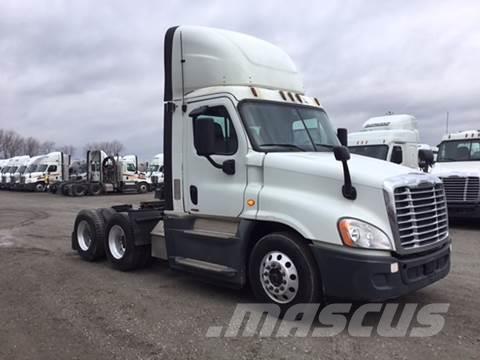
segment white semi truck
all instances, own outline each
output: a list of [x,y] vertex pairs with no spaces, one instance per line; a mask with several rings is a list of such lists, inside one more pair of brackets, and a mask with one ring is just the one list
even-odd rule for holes
[[429,167],[433,165],[433,150],[420,146],[420,138],[417,124],[417,120],[414,116],[406,114],[393,114],[389,115],[375,117],[368,119],[363,125],[362,130],[348,134],[348,145],[351,152],[357,154],[384,160],[416,169],[420,168],[428,170]]
[[138,171],[138,161],[136,155],[117,156],[110,156],[101,150],[92,150],[87,152],[86,159],[86,177],[79,179],[77,178],[69,180],[57,185],[52,192],[72,196],[99,195],[101,194],[117,192],[124,193],[144,193],[148,191],[149,187],[144,173]]
[[153,159],[149,165],[146,176],[147,181],[151,190],[155,189],[158,185],[163,184],[164,179],[163,166],[164,168],[163,153],[155,155]]
[[480,218],[480,130],[468,130],[463,132],[452,133],[444,136],[439,147],[437,162],[433,168],[432,173],[440,177],[443,181],[447,198],[449,213],[450,217],[467,217]]
[[15,182],[16,175],[20,167],[22,167],[29,157],[30,156],[16,156],[8,160],[7,165],[2,173],[1,185],[3,189],[13,189]]
[[229,286],[242,287],[249,284],[258,300],[279,304],[283,309],[295,303],[316,302],[328,296],[364,300],[380,300],[397,297],[424,287],[446,276],[450,268],[450,243],[446,203],[441,181],[435,176],[363,156],[351,155],[346,147],[347,135],[343,128],[335,132],[325,111],[316,98],[305,95],[301,78],[289,56],[274,45],[247,35],[210,28],[183,26],[168,29],[165,38],[164,147],[164,199],[160,201],[95,210],[83,210],[77,215],[72,235],[72,246],[84,259],[92,261],[106,256],[113,268],[127,271],[143,266],[153,257],[167,260],[170,267],[204,276]]
[[62,182],[66,178],[68,178],[68,171],[70,163],[70,155],[58,152],[52,152],[37,158],[35,165],[28,173],[21,177],[21,181],[22,187],[26,190],[41,192],[45,191],[48,186],[53,186],[54,184]]
[[26,155],[24,156],[19,156],[16,163],[15,168],[17,168],[13,171],[11,171],[9,189],[14,190],[18,190],[20,185],[21,179],[21,177],[25,172],[31,159],[30,156]]

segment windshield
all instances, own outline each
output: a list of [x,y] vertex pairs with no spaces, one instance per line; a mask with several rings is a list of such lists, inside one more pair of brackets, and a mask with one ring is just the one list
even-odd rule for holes
[[19,173],[22,174],[24,173],[27,167],[28,166],[21,166],[18,170]]
[[322,109],[293,104],[278,103],[257,101],[249,101],[240,104],[240,111],[250,139],[255,150],[265,152],[306,151],[331,151],[332,147],[340,145],[338,140],[327,115]]
[[151,165],[148,170],[150,172],[157,172],[159,168],[159,165]]
[[366,146],[350,146],[349,148],[351,153],[383,160],[387,159],[388,150],[388,146],[386,145],[368,145]]
[[438,155],[437,162],[464,161],[480,161],[480,142],[479,138],[474,140],[468,140],[448,141],[442,142],[439,146],[439,150]]
[[15,167],[11,167],[9,172],[12,173],[12,174],[16,172],[18,168],[18,166],[13,166]]
[[37,172],[45,172],[48,166],[45,164],[43,165],[38,165]]
[[11,167],[7,166],[6,167],[2,169],[2,173],[8,173],[10,168]]
[[26,171],[28,173],[34,172],[36,170],[37,166],[36,164],[31,164],[33,165],[29,165]]

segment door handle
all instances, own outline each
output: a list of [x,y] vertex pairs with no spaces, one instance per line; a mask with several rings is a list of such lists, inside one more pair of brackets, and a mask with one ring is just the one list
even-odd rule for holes
[[192,185],[191,184],[189,191],[190,189],[190,194],[191,202],[195,205],[199,204],[198,203],[198,190],[196,186]]

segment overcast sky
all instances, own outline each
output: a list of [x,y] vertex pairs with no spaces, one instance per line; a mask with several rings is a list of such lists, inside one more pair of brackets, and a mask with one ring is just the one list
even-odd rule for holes
[[72,144],[81,149],[86,142],[118,139],[124,143],[128,152],[138,153],[142,158],[149,158],[162,151],[163,115],[163,36],[168,27],[180,24],[213,26],[247,33],[274,43],[287,51],[304,77],[306,93],[319,98],[335,125],[357,130],[367,118],[391,111],[395,113],[410,113],[418,118],[423,142],[437,144],[445,131],[446,110],[450,112],[450,130],[480,129],[480,1],[291,1],[282,6],[280,1],[117,1],[44,1],[0,0],[0,128],[11,128],[26,136],[35,136],[43,140],[52,140],[59,144]]

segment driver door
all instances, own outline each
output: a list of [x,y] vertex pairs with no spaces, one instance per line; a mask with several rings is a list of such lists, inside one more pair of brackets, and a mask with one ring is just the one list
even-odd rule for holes
[[[247,181],[246,167],[247,140],[235,107],[230,99],[224,97],[211,100],[190,103],[184,117],[185,130],[184,153],[184,207],[186,212],[193,214],[224,217],[237,217],[242,213],[244,206],[244,193]],[[207,122],[213,123],[215,130],[215,151],[211,158],[215,163],[220,164],[227,160],[235,160],[235,171],[232,175],[227,174],[221,169],[217,168],[204,156],[198,156],[194,140],[195,129],[205,124]],[[205,111],[193,118],[188,115],[192,110],[205,107]]]

